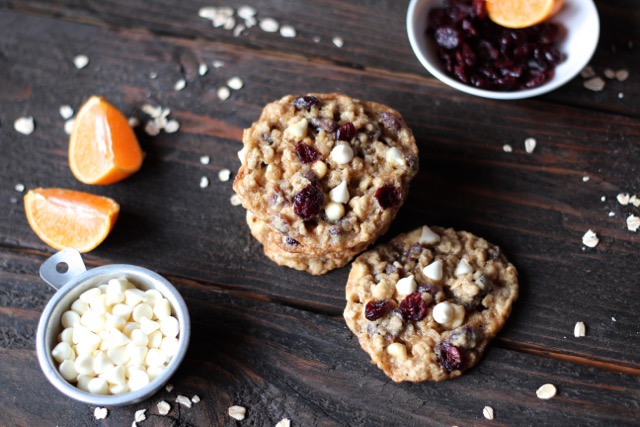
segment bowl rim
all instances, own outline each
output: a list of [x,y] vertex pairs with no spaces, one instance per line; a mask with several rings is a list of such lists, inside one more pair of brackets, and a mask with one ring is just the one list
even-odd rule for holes
[[[36,334],[36,352],[40,367],[51,384],[59,391],[65,395],[81,402],[99,406],[121,406],[133,404],[144,400],[157,392],[161,387],[165,385],[181,364],[186,355],[190,339],[190,318],[186,304],[178,291],[168,280],[156,273],[145,268],[126,264],[112,264],[88,270],[72,279],[55,293],[45,307],[40,317]],[[179,344],[178,351],[161,374],[152,380],[145,386],[138,390],[116,395],[101,395],[85,392],[63,378],[59,372],[51,354],[50,342],[56,342],[56,338],[50,339],[51,335],[55,334],[56,326],[52,325],[54,312],[59,305],[69,302],[75,289],[86,286],[88,288],[99,286],[96,281],[120,276],[124,276],[133,281],[138,288],[149,289],[157,289],[169,300],[179,322]],[[140,283],[141,278],[146,282]]]
[[[541,86],[535,88],[508,92],[494,91],[476,88],[458,81],[438,69],[426,56],[423,50],[426,45],[426,38],[424,34],[418,34],[418,21],[421,17],[417,16],[416,12],[423,3],[442,3],[444,0],[411,0],[408,9],[406,23],[407,32],[410,44],[415,55],[423,66],[436,78],[446,84],[456,89],[469,94],[485,98],[504,100],[511,100],[528,98],[544,94],[556,89],[570,81],[589,63],[598,45],[600,34],[600,21],[596,6],[593,0],[565,0],[565,3],[579,4],[593,20],[595,27],[590,30],[594,35],[588,50],[583,56],[584,60],[577,63],[561,76],[556,75],[553,79]],[[426,15],[422,18],[426,20]]]

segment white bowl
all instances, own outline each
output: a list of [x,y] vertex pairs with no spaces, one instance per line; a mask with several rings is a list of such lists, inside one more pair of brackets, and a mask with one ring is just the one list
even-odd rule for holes
[[600,32],[600,25],[597,10],[592,0],[565,0],[562,8],[550,21],[566,27],[566,36],[560,46],[560,51],[566,55],[565,61],[556,66],[554,77],[543,85],[532,89],[505,92],[488,90],[476,88],[458,81],[446,73],[443,63],[438,56],[435,42],[426,35],[428,13],[433,8],[443,6],[445,0],[411,0],[408,10],[407,19],[407,29],[409,40],[415,54],[425,68],[439,80],[456,89],[477,96],[496,99],[521,99],[540,95],[553,90],[563,85],[576,76],[589,62],[597,46]]

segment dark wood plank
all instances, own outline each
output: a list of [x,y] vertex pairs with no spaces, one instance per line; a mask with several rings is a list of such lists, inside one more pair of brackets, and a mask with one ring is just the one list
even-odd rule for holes
[[[395,73],[409,73],[427,79],[433,79],[413,55],[405,30],[406,13],[409,1],[385,0],[371,2],[324,0],[312,1],[273,2],[266,0],[256,0],[250,4],[257,9],[259,17],[273,17],[283,24],[294,25],[299,35],[294,39],[286,39],[276,34],[265,33],[255,27],[239,37],[234,37],[231,31],[212,27],[209,21],[198,17],[198,8],[207,5],[239,7],[247,2],[236,0],[214,3],[187,1],[176,3],[170,0],[155,1],[150,4],[144,1],[114,0],[90,4],[79,0],[52,2],[44,0],[2,0],[0,5],[12,9],[57,16],[66,19],[111,27],[123,27],[141,29],[160,35],[227,43],[253,49],[286,52],[318,61],[326,61],[357,69],[377,70],[381,69]],[[635,0],[623,0],[605,1],[596,1],[601,21],[601,41],[592,61],[594,67],[601,76],[605,68],[636,70],[640,68],[640,60],[637,24],[640,20],[640,8]],[[577,77],[562,88],[542,97],[544,100],[640,117],[640,106],[632,96],[640,90],[640,79],[633,76],[626,82],[609,81],[605,91],[594,93],[583,88],[583,78]],[[345,46],[337,49],[330,40],[335,36],[343,37]],[[441,83],[434,82],[440,88],[452,92]],[[321,37],[321,42],[314,42],[313,37]],[[620,100],[619,92],[627,95]]]
[[[11,90],[2,99],[0,138],[7,154],[0,157],[0,178],[8,184],[0,189],[0,238],[4,246],[29,248],[44,253],[53,252],[30,231],[14,182],[22,182],[27,188],[56,186],[79,189],[113,197],[122,204],[122,216],[108,240],[86,258],[93,264],[122,262],[146,266],[165,274],[206,282],[211,286],[338,317],[343,309],[346,268],[320,278],[273,265],[261,253],[260,247],[248,234],[242,209],[229,206],[230,184],[218,182],[214,175],[221,168],[236,169],[241,130],[257,118],[263,104],[290,92],[341,90],[360,98],[376,100],[400,108],[420,143],[422,170],[414,182],[409,199],[388,236],[428,223],[467,229],[501,245],[522,274],[522,295],[504,336],[523,348],[541,346],[560,353],[640,369],[635,305],[628,303],[638,299],[637,277],[638,235],[625,230],[624,217],[638,210],[615,203],[616,193],[639,191],[638,173],[640,124],[633,118],[545,103],[539,100],[505,103],[454,95],[429,79],[309,63],[302,58],[187,40],[157,37],[133,31],[119,31],[10,12],[0,14],[0,36],[6,41],[3,53]],[[57,108],[67,102],[75,107],[94,92],[105,95],[126,112],[137,114],[142,103],[151,102],[170,107],[183,126],[179,133],[151,138],[140,134],[147,156],[142,170],[127,181],[108,187],[91,187],[78,183],[67,169],[66,140]],[[179,64],[224,58],[227,66],[200,79],[195,76],[183,92],[172,91],[173,84],[181,75]],[[234,75],[242,76],[247,86],[223,103],[216,99],[214,87]],[[10,123],[24,113],[36,116],[37,131],[28,137],[15,133]],[[596,249],[583,250],[580,236],[593,228],[603,240]],[[70,60],[78,51],[89,55],[92,62],[86,70],[76,70]],[[578,341],[571,336],[575,321],[587,322],[589,336]],[[523,152],[524,138],[537,137],[539,146],[533,154]],[[202,175],[212,178],[212,186],[203,190],[197,186]],[[212,155],[213,163],[206,167],[198,162],[200,154]],[[148,80],[148,71],[159,71],[159,80]],[[513,144],[514,153],[502,152],[504,143]]]
[[[110,414],[102,425],[130,425],[136,410],[147,409],[148,424],[157,425],[237,425],[226,414],[228,406],[239,403],[248,409],[247,419],[240,425],[272,426],[283,417],[289,417],[295,426],[398,425],[416,426],[433,425],[487,425],[481,414],[485,404],[494,407],[497,425],[636,425],[640,416],[638,378],[491,347],[481,364],[461,378],[443,383],[397,384],[390,382],[369,360],[340,318],[317,314],[265,301],[250,300],[214,290],[202,283],[170,277],[184,296],[192,318],[192,341],[183,366],[171,380],[173,392],[163,390],[146,401],[123,408],[109,408]],[[4,425],[94,425],[93,407],[69,400],[47,383],[39,369],[31,337],[27,346],[0,340],[0,400],[6,402],[2,418]],[[35,330],[40,312],[52,291],[35,275],[42,256],[27,253],[17,254],[1,251],[4,260],[0,278],[0,332],[13,323]],[[559,389],[559,396],[549,401],[539,400],[534,393],[538,386],[551,382]],[[177,394],[201,397],[202,401],[190,409],[178,407],[174,401]],[[158,416],[155,406],[161,399],[170,402],[173,409],[168,419]]]

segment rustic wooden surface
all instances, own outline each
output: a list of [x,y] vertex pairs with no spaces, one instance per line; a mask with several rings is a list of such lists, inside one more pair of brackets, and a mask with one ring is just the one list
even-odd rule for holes
[[[239,38],[196,15],[202,5],[240,6],[245,2],[146,1],[0,0],[0,345],[0,426],[131,425],[135,410],[147,408],[149,419],[139,425],[221,425],[272,426],[286,416],[296,426],[553,425],[640,425],[640,236],[627,230],[624,218],[640,209],[616,202],[618,192],[640,193],[640,7],[635,0],[597,1],[603,34],[592,64],[601,76],[605,68],[630,70],[630,78],[623,82],[609,80],[603,93],[587,91],[580,76],[552,93],[533,99],[509,102],[480,99],[456,92],[431,77],[413,56],[403,27],[408,0],[253,1],[259,13],[295,27],[299,36],[290,40],[253,28]],[[478,367],[458,379],[443,383],[394,384],[372,365],[341,319],[348,267],[318,278],[277,266],[266,259],[244,225],[244,210],[230,205],[231,183],[217,181],[219,169],[237,170],[241,131],[257,118],[263,105],[288,93],[343,91],[355,97],[386,103],[400,110],[419,141],[421,170],[412,185],[410,196],[385,239],[426,223],[466,229],[500,245],[521,274],[521,294],[508,323]],[[193,338],[185,362],[171,381],[175,388],[133,406],[111,409],[107,420],[95,421],[92,407],[69,400],[48,384],[36,361],[34,335],[40,313],[54,292],[38,278],[38,266],[55,251],[38,240],[27,224],[17,183],[33,188],[41,186],[77,189],[114,197],[122,206],[121,217],[107,241],[84,257],[90,267],[114,263],[130,263],[156,270],[178,286],[192,315]],[[143,168],[131,178],[109,187],[89,187],[73,179],[66,160],[67,139],[57,107],[65,103],[77,108],[91,94],[104,95],[127,114],[146,119],[139,107],[148,102],[170,108],[181,124],[180,132],[150,137],[138,132],[146,157]],[[246,86],[221,103],[215,90],[232,76],[241,76]],[[27,137],[14,131],[13,121],[24,114],[36,118],[36,131]],[[555,383],[560,393],[550,401],[538,400],[534,391],[543,383]],[[174,403],[176,394],[199,395],[203,400],[189,410]],[[599,233],[600,245],[584,249],[580,237],[590,228]],[[237,423],[226,414],[232,404],[247,406],[247,419]],[[225,66],[198,77],[198,63],[225,60]],[[158,416],[155,404],[163,398],[173,404],[169,417]],[[87,54],[91,64],[78,71],[71,61],[76,54]],[[587,323],[587,336],[579,339],[572,335],[576,320]],[[534,136],[539,143],[534,153],[524,152],[523,140]],[[496,420],[486,421],[481,414],[485,404],[494,407]],[[177,93],[172,87],[179,78],[187,78],[187,88]],[[334,35],[345,39],[342,49],[330,43]],[[209,188],[198,187],[202,175],[212,179]],[[200,155],[211,155],[211,165],[199,164]],[[512,144],[513,153],[503,152],[503,144]]]

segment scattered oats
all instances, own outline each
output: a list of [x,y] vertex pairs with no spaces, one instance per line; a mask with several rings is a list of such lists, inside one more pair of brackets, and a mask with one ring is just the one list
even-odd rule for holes
[[511,153],[513,150],[511,145],[507,144],[503,145],[503,151],[509,153]]
[[135,412],[134,419],[135,422],[141,422],[145,420],[146,420],[146,414],[145,416],[146,409],[142,409]]
[[524,140],[525,150],[528,153],[533,153],[534,149],[535,150],[537,143],[536,139],[534,138],[528,138]]
[[191,399],[192,402],[195,403],[199,403],[201,400],[199,396],[198,395],[194,395]]
[[583,86],[587,89],[593,91],[598,92],[603,90],[605,86],[605,82],[602,78],[598,77],[594,77],[584,82]]
[[608,213],[609,218],[610,217],[611,217],[615,216],[615,212],[611,211]]
[[72,107],[68,105],[63,105],[59,107],[59,113],[62,118],[66,120],[74,116],[74,111]]
[[244,419],[246,414],[246,408],[241,406],[235,405],[228,408],[228,414],[230,417],[240,421]]
[[157,405],[158,413],[161,415],[167,415],[170,411],[171,407],[169,403],[163,400],[163,401],[158,402]]
[[640,200],[636,195],[632,195],[629,200],[629,203],[633,204],[633,206],[638,207],[640,207]]
[[210,164],[210,156],[206,155],[200,157],[200,162],[201,164],[206,165]]
[[595,70],[590,66],[586,66],[580,73],[582,78],[587,79],[591,78],[596,76]]
[[277,423],[275,427],[290,427],[291,423],[290,419],[286,418],[283,418]]
[[229,169],[223,169],[218,172],[218,177],[220,181],[225,182],[229,181],[231,172],[230,171]]
[[128,118],[128,120],[129,126],[132,128],[138,127],[140,124],[140,120],[136,117],[132,116]]
[[210,182],[208,178],[203,176],[204,177],[201,177],[199,186],[201,187],[199,188],[203,188],[203,189],[208,187]]
[[491,420],[495,419],[494,418],[494,412],[493,408],[489,406],[485,406],[483,409],[483,415],[486,419]]
[[246,28],[246,26],[242,24],[239,24],[234,28],[233,33],[234,37],[239,37],[243,32]]
[[233,77],[227,81],[227,83],[228,87],[234,90],[240,90],[243,86],[244,84],[242,80],[238,77]]
[[241,205],[241,201],[240,197],[236,194],[235,194],[230,197],[230,204],[233,206],[237,206]]
[[67,120],[66,119],[64,126],[64,132],[69,135],[71,134],[75,123],[75,118],[71,118]]
[[625,69],[622,69],[615,72],[615,77],[617,80],[622,82],[623,81],[627,80],[629,76],[629,71]]
[[150,136],[156,136],[160,133],[160,129],[157,124],[155,120],[150,120],[145,124],[144,129],[145,133],[146,133]]
[[168,383],[165,387],[166,391],[170,393],[171,392],[173,391],[174,387],[171,383]]
[[624,93],[620,92],[619,94],[618,92],[618,97],[619,99],[623,99],[624,97]]
[[583,176],[583,179],[582,177],[583,182],[587,182],[591,179],[590,178],[589,176]]
[[246,20],[254,17],[257,13],[256,9],[250,6],[244,5],[245,6],[240,6],[237,11],[237,15],[241,18]]
[[604,196],[601,196],[600,200],[602,201],[600,202],[605,202],[606,200],[606,196],[602,195]]
[[14,128],[16,131],[25,135],[29,135],[34,132],[35,128],[35,123],[33,117],[29,116],[30,117],[21,117],[15,120],[14,124]]
[[184,79],[180,79],[175,83],[174,88],[176,91],[180,91],[184,89],[186,86],[186,80]]
[[279,29],[279,24],[275,19],[271,18],[265,18],[260,20],[259,25],[260,29],[266,32],[271,32],[269,33],[277,32]]
[[199,64],[198,73],[201,77],[202,76],[206,75],[208,71],[208,66],[204,63]]
[[178,131],[180,127],[180,125],[178,121],[171,119],[173,120],[168,120],[165,126],[164,127],[164,131],[167,133],[174,133]]
[[236,26],[236,22],[235,18],[231,17],[227,18],[223,25],[223,28],[226,30],[232,30]]
[[81,69],[85,68],[88,64],[89,62],[89,58],[85,55],[77,55],[73,60],[74,64],[77,69]]
[[314,36],[312,39],[315,43],[319,43],[321,41],[321,37],[319,36]]
[[221,86],[217,91],[217,95],[220,100],[223,101],[227,100],[230,96],[230,91],[228,87],[224,86]]
[[596,246],[599,242],[599,238],[597,237],[596,233],[590,229],[583,235],[582,239],[582,243],[586,246],[592,248]]
[[640,217],[631,214],[627,217],[626,221],[627,227],[629,231],[631,231],[636,232],[640,226]]
[[604,76],[609,79],[614,79],[616,76],[616,74],[614,70],[610,68],[606,68],[603,72]]
[[577,337],[584,337],[586,334],[586,327],[584,323],[585,322],[578,322],[575,324],[574,331],[574,336]]
[[220,68],[224,66],[224,61],[220,60],[215,60],[212,62],[212,66],[217,69],[218,68]]
[[19,183],[15,184],[15,187],[14,187],[17,192],[24,192],[25,188],[25,185],[21,183]]
[[552,384],[545,384],[543,385],[537,389],[536,394],[538,398],[545,400],[551,399],[552,398],[556,395],[557,391],[556,387]]
[[182,395],[178,395],[176,398],[176,402],[188,408],[191,408],[192,404],[191,400],[187,397]]
[[108,412],[107,408],[101,407],[96,407],[94,411],[94,416],[96,420],[99,420],[104,419],[108,416]]
[[342,38],[337,36],[335,37],[333,37],[332,41],[335,46],[339,48],[342,48],[344,44],[344,42]]
[[616,197],[618,202],[622,205],[628,205],[630,200],[630,195],[627,193],[619,193]]
[[289,25],[283,25],[280,29],[280,35],[283,37],[288,38],[292,38],[296,37],[297,33],[294,27],[293,27]]
[[157,79],[158,75],[158,73],[156,72],[150,72],[149,74],[149,78],[152,79]]

